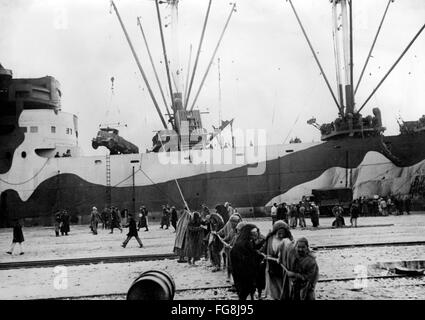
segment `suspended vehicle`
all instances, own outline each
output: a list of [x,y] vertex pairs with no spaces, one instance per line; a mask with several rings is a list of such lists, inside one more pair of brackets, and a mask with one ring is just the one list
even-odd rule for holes
[[138,153],[139,151],[138,147],[132,143],[119,136],[119,130],[115,128],[105,127],[107,128],[100,128],[97,134],[96,138],[92,138],[92,147],[96,150],[99,146],[103,146],[109,149],[111,155],[120,154],[131,154]]

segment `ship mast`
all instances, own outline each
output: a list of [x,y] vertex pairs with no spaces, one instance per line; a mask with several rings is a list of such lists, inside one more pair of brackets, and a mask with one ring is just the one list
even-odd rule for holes
[[[374,119],[369,116],[365,119],[361,116],[360,112],[379,88],[425,28],[425,23],[420,29],[399,57],[358,110],[354,112],[355,100],[355,95],[365,70],[390,4],[393,0],[389,0],[377,32],[356,86],[354,91],[353,68],[353,21],[352,12],[353,0],[331,0],[332,6],[332,18],[333,22],[332,26],[334,45],[337,87],[339,103],[337,101],[324,74],[291,0],[288,0],[293,10],[313,54],[331,93],[338,107],[340,117],[331,123],[320,126],[316,123],[314,118],[306,122],[321,130],[322,136],[322,140],[335,139],[339,137],[360,135],[361,137],[375,135],[381,135],[385,129],[382,125],[382,121],[380,112],[378,108],[373,109]],[[341,23],[338,22],[341,17]]]
[[[332,12],[333,26],[334,46],[336,66],[336,73],[338,93],[341,107],[340,114],[342,116],[352,115],[354,111],[353,71],[353,56],[352,33],[352,1],[344,0],[332,0]],[[341,24],[339,24],[339,17],[341,17]]]
[[141,74],[155,107],[162,123],[165,129],[167,129],[167,125],[162,114],[154,95],[151,88],[149,84],[149,82],[143,69],[141,65],[140,61],[132,43],[124,24],[122,20],[118,10],[114,2],[115,1],[111,1],[111,5],[113,8],[115,12],[121,26],[134,58]]
[[179,56],[179,31],[178,10],[178,6],[179,0],[167,0],[170,8],[170,21],[169,25],[170,29],[170,33],[172,41],[170,59],[171,76],[175,85],[175,89],[177,93],[182,93],[182,78],[180,61]]

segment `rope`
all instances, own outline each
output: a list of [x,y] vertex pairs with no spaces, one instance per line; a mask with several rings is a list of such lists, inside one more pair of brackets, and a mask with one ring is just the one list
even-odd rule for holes
[[50,158],[48,158],[44,164],[36,174],[32,177],[27,180],[24,181],[19,183],[12,183],[7,181],[0,178],[0,181],[7,184],[16,186],[18,185],[22,185],[32,180],[40,174],[43,169],[44,169],[48,162],[49,162]]
[[177,204],[178,202],[168,196],[168,194],[166,193],[159,187],[157,185],[140,167],[138,171],[141,171],[146,177],[151,182],[155,188],[156,188],[169,200],[171,200],[171,202]]

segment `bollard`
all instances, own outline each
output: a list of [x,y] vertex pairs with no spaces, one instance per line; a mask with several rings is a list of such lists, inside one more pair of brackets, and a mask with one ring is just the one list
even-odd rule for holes
[[143,272],[132,284],[127,294],[127,300],[173,300],[175,292],[175,284],[173,279],[167,272],[159,270],[148,270],[150,271]]

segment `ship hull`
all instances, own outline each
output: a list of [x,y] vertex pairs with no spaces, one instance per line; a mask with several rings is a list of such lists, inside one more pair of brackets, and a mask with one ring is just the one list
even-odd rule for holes
[[[265,208],[275,201],[294,202],[311,193],[312,188],[353,187],[354,197],[392,194],[403,195],[411,193],[413,183],[425,173],[425,133],[412,135],[404,135],[385,137],[351,138],[308,144],[294,144],[269,146],[264,149],[264,157],[234,164],[235,156],[248,153],[251,149],[233,150],[233,163],[195,163],[189,154],[180,158],[184,163],[166,163],[155,154],[123,155],[110,156],[110,187],[107,182],[107,162],[105,157],[79,157],[47,161],[39,160],[39,165],[42,169],[25,166],[13,165],[8,173],[0,179],[1,195],[0,211],[1,226],[8,226],[14,217],[24,218],[35,223],[46,224],[51,223],[53,211],[66,208],[75,222],[86,223],[92,206],[103,208],[108,202],[109,192],[112,205],[133,211],[143,204],[152,212],[159,212],[163,204],[174,205],[179,208],[183,208],[183,201],[177,183],[190,209],[198,210],[203,203],[212,208],[219,203],[230,202],[244,214],[261,215],[265,213]],[[35,182],[23,186],[15,185],[9,181],[15,179],[12,172],[27,172],[38,172]],[[27,177],[21,173],[21,180]],[[254,151],[260,154],[260,148]]]

